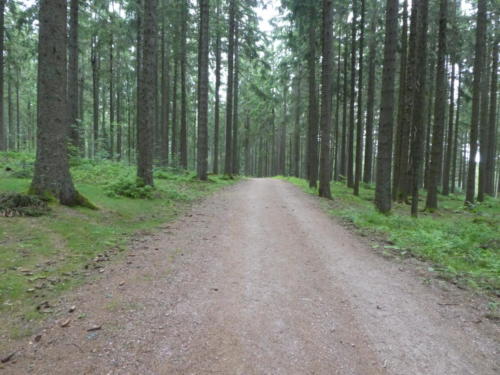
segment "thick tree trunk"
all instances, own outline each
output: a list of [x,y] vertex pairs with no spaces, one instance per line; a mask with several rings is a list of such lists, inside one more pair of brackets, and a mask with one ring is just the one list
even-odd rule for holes
[[475,54],[473,83],[472,100],[471,121],[469,141],[469,155],[465,204],[473,204],[475,199],[476,177],[476,156],[478,148],[478,134],[479,128],[480,106],[481,87],[485,55],[486,44],[487,10],[487,0],[478,0]]
[[376,170],[376,182],[375,205],[378,210],[383,213],[388,213],[391,209],[391,175],[392,153],[394,118],[394,89],[398,33],[398,0],[387,0],[386,5],[386,10],[384,54],[382,81],[381,105],[378,148]]
[[332,63],[333,17],[333,0],[323,0],[322,44],[322,68],[321,111],[320,126],[321,136],[320,158],[319,179],[319,196],[331,199],[330,176],[331,167],[330,152],[331,117],[332,107],[332,74],[333,70]]
[[208,93],[209,85],[208,81],[209,59],[209,0],[200,0],[200,16],[199,39],[198,54],[199,52],[199,69],[198,98],[198,122],[197,155],[197,172],[199,180],[207,180],[208,162]]
[[153,130],[155,115],[155,89],[157,54],[157,23],[156,19],[157,9],[157,0],[147,0],[144,4],[144,18],[142,23],[143,29],[142,57],[141,72],[141,91],[139,96],[141,109],[141,117],[139,118],[137,132],[138,150],[137,171],[138,183],[146,185],[153,185]]
[[423,126],[425,110],[427,58],[427,52],[428,0],[419,0],[417,18],[416,60],[416,65],[415,76],[413,76],[414,82],[419,82],[415,86],[413,103],[414,109],[412,112],[411,131],[412,135],[410,175],[412,200],[411,209],[411,213],[413,217],[418,217],[419,190],[421,183],[423,152],[423,144],[424,130]]
[[445,123],[446,97],[446,74],[445,70],[446,66],[445,62],[446,54],[446,36],[448,5],[448,0],[440,0],[439,24],[438,47],[438,52],[436,70],[436,85],[434,115],[434,125],[432,139],[431,159],[430,161],[427,191],[426,209],[434,210],[438,208],[438,185],[441,181],[443,150],[443,143]]
[[38,74],[37,96],[38,100],[37,135],[37,150],[34,175],[29,193],[45,196],[54,196],[64,205],[82,205],[84,201],[74,187],[69,168],[67,142],[69,133],[68,124],[67,89],[67,0],[45,0],[40,3],[39,16]]

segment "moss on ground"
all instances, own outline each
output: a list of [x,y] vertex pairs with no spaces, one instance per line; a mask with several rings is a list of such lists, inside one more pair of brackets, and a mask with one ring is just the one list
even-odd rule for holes
[[[100,210],[83,207],[69,208],[53,202],[49,203],[50,212],[41,217],[0,217],[0,315],[14,317],[23,324],[0,328],[0,335],[21,336],[30,333],[30,323],[46,315],[35,308],[41,301],[53,299],[61,292],[72,288],[85,280],[85,266],[98,256],[112,257],[126,249],[129,239],[138,232],[150,231],[173,219],[193,201],[234,182],[218,176],[210,176],[210,182],[199,182],[190,172],[167,170],[156,171],[157,176],[155,190],[145,199],[136,199],[116,194],[110,194],[110,186],[124,180],[132,180],[135,176],[135,169],[125,164],[104,161],[97,163],[89,161],[81,161],[71,168],[77,190]],[[31,180],[21,173],[23,165],[32,165],[27,161],[31,155],[11,153],[0,153],[0,193],[22,193],[28,191]]]

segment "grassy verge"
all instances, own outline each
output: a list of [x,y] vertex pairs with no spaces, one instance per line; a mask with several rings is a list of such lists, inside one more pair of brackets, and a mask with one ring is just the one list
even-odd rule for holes
[[[35,308],[43,301],[52,299],[61,292],[81,283],[89,272],[86,268],[92,268],[94,258],[106,258],[125,250],[129,239],[136,233],[152,230],[175,217],[193,201],[234,182],[218,176],[210,176],[210,182],[199,182],[190,173],[170,171],[156,171],[156,188],[152,190],[130,189],[135,173],[134,168],[120,163],[80,161],[72,170],[77,189],[100,209],[96,211],[84,208],[73,209],[54,204],[50,205],[50,214],[39,217],[0,217],[0,317],[20,323],[0,328],[0,335],[23,336],[30,334],[30,326],[48,312]],[[0,153],[0,192],[27,192],[32,168],[32,155],[11,153]],[[146,196],[144,200],[122,196]]]
[[[342,183],[332,183],[333,201],[325,203],[329,213],[351,223],[365,233],[376,238],[390,241],[387,245],[373,244],[374,247],[383,246],[383,251],[401,256],[413,256],[431,263],[429,270],[450,281],[498,296],[500,292],[500,200],[491,198],[472,208],[465,209],[463,205],[464,197],[459,194],[440,198],[440,211],[435,213],[422,212],[417,220],[409,215],[409,206],[402,204],[396,204],[391,215],[382,215],[375,210],[373,204],[374,188],[369,186],[362,188],[358,198]],[[315,189],[310,189],[306,181],[295,178],[282,178],[299,186],[308,193],[316,194]]]

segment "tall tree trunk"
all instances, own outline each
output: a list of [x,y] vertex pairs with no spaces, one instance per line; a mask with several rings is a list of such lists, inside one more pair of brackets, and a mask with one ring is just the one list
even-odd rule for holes
[[226,109],[226,127],[225,162],[224,174],[231,175],[233,168],[233,162],[232,158],[233,154],[232,150],[233,134],[232,136],[233,114],[233,109],[234,71],[234,59],[235,29],[236,0],[230,0],[229,5],[229,19],[228,42],[228,65],[227,86]]
[[409,161],[410,133],[410,125],[412,113],[414,84],[413,78],[415,74],[416,64],[415,60],[416,52],[416,31],[417,9],[417,2],[412,2],[410,30],[409,40],[406,36],[408,28],[407,25],[407,3],[405,0],[403,17],[402,44],[402,50],[400,82],[405,82],[400,84],[399,97],[398,120],[398,127],[397,134],[394,173],[394,200],[406,201],[409,193],[409,173],[408,169]]
[[169,158],[169,126],[170,104],[170,78],[169,65],[170,59],[169,52],[169,48],[166,44],[166,37],[165,33],[166,23],[165,15],[162,14],[161,48],[161,98],[162,102],[161,107],[161,137],[160,160],[161,165],[164,167],[168,166]]
[[188,167],[187,131],[188,133],[187,124],[187,29],[189,14],[187,0],[182,0],[182,9],[181,32],[181,48],[180,52],[181,64],[180,68],[181,70],[181,116],[180,139],[180,166],[186,170]]
[[467,179],[465,204],[473,204],[475,199],[476,175],[476,156],[478,148],[478,138],[480,110],[480,105],[481,87],[485,56],[486,43],[487,9],[487,0],[478,0],[477,22],[476,33],[475,55],[473,85],[472,100],[471,121],[469,141],[470,145],[469,150],[469,155]]
[[237,16],[235,22],[234,45],[234,79],[233,108],[232,137],[233,135],[232,144],[232,174],[239,175],[239,142],[238,137],[239,129],[239,84],[240,66],[239,49],[240,39],[239,35],[240,31],[240,25]]
[[215,89],[214,126],[214,136],[213,143],[214,141],[213,154],[213,173],[218,175],[219,171],[219,142],[220,134],[219,136],[220,122],[220,97],[221,75],[221,41],[220,20],[221,16],[220,11],[220,0],[217,0],[216,32],[215,51],[215,60],[216,58],[215,67]]
[[353,189],[354,185],[354,142],[355,120],[356,87],[355,89],[356,79],[356,55],[357,15],[357,0],[352,0],[352,9],[353,15],[351,27],[351,60],[350,93],[350,106],[348,138],[347,163],[347,186]]
[[452,152],[453,148],[454,130],[454,108],[455,86],[455,65],[454,61],[450,57],[452,68],[451,72],[450,87],[449,104],[448,125],[448,129],[446,149],[444,157],[443,184],[443,188],[442,193],[445,197],[449,195],[450,187],[450,175]]
[[[489,119],[488,121],[489,125],[488,150],[486,157],[486,169],[488,173],[485,185],[485,193],[491,196],[495,196],[495,163],[497,152],[496,154],[497,132],[497,98],[498,64],[499,43],[500,33],[497,28],[494,42],[493,40],[492,57],[492,66],[491,71],[490,92]],[[498,19],[496,24],[498,28]]]
[[34,175],[29,193],[43,196],[54,195],[62,204],[71,206],[85,203],[74,187],[69,168],[67,141],[68,136],[67,75],[67,0],[45,0],[40,3],[39,16],[38,74],[37,96],[38,100],[37,135],[37,151]]
[[320,158],[319,181],[319,196],[331,199],[330,176],[331,167],[330,154],[331,113],[332,111],[332,74],[333,70],[332,63],[333,17],[333,0],[323,0],[322,45],[322,75],[321,98],[321,112],[320,125],[321,137]]
[[370,41],[368,61],[369,68],[368,75],[367,106],[366,129],[366,139],[365,150],[364,169],[363,182],[367,184],[372,182],[373,147],[373,129],[374,117],[375,97],[376,69],[375,62],[377,45],[376,44],[376,25],[375,16],[371,19],[370,32]]
[[249,176],[252,175],[251,160],[250,139],[250,117],[248,113],[247,112],[245,123],[245,133],[244,144],[245,162],[244,166],[245,170],[245,175]]
[[478,189],[477,198],[478,202],[484,202],[485,190],[488,172],[486,169],[486,164],[488,152],[489,134],[489,79],[489,71],[488,54],[486,51],[485,56],[485,61],[481,86],[481,94],[479,134],[479,152],[480,156],[479,163]]
[[402,19],[401,44],[399,81],[398,102],[396,127],[394,155],[393,174],[393,181],[392,190],[393,200],[398,200],[399,187],[402,171],[401,166],[403,153],[402,148],[404,133],[404,129],[407,125],[403,120],[405,112],[406,94],[406,81],[408,53],[408,1],[404,0]]
[[446,97],[446,74],[445,70],[446,66],[445,62],[446,56],[446,36],[448,5],[448,0],[440,0],[439,23],[438,46],[438,52],[436,70],[436,85],[434,115],[434,125],[432,139],[431,157],[429,171],[428,188],[426,204],[427,209],[433,210],[438,208],[438,200],[437,196],[438,190],[438,185],[441,181],[442,169],[443,147],[443,143],[445,123]]
[[148,0],[144,2],[144,18],[142,23],[143,31],[143,41],[142,45],[143,49],[141,55],[142,59],[141,70],[141,92],[139,96],[141,109],[141,116],[138,122],[137,136],[138,146],[138,158],[137,162],[138,166],[137,172],[138,182],[145,185],[153,185],[153,127],[155,116],[155,89],[157,54],[157,22],[156,18],[157,10],[157,0]]
[[308,54],[307,59],[309,79],[309,97],[308,120],[308,128],[307,169],[307,173],[310,187],[315,188],[317,187],[318,172],[318,109],[316,75],[316,50],[315,46],[316,42],[316,15],[314,6],[310,5],[309,15],[308,36]]
[[13,100],[14,96],[13,91],[13,80],[12,63],[13,65],[12,59],[8,53],[7,68],[8,82],[7,86],[8,94],[8,150],[15,150],[15,142],[14,107]]
[[[113,53],[114,45],[114,37],[112,31],[110,32],[109,49],[109,115],[110,127],[108,149],[109,147],[109,156],[112,161],[114,158],[114,149],[115,127],[115,108],[114,75],[114,57]],[[111,19],[109,23],[112,23]]]
[[96,158],[99,150],[99,97],[100,89],[99,91],[100,79],[100,58],[98,48],[99,48],[98,44],[97,35],[93,35],[91,45],[91,62],[92,68],[93,88],[92,86],[93,94],[93,157]]
[[0,0],[0,151],[7,151],[7,134],[4,122],[4,37],[5,31],[4,20],[5,6],[6,0]]
[[452,155],[451,180],[450,192],[455,194],[456,178],[457,164],[458,142],[459,126],[461,103],[461,88],[462,80],[461,63],[458,66],[458,80],[457,95],[457,99],[455,121],[455,130],[453,146]]
[[342,133],[341,146],[340,165],[339,172],[341,177],[346,178],[347,172],[347,135],[348,131],[347,129],[348,97],[348,60],[349,52],[347,40],[348,38],[347,32],[346,34],[344,44],[343,69],[343,99],[342,122]]
[[357,122],[356,139],[355,171],[354,182],[354,195],[359,196],[359,189],[362,176],[363,136],[363,119],[364,115],[363,106],[363,74],[364,40],[365,26],[364,28],[365,16],[365,0],[361,0],[360,36],[359,43],[359,65],[358,88]]
[[78,121],[78,107],[79,101],[78,78],[79,60],[78,37],[78,24],[79,2],[78,0],[70,0],[70,7],[69,38],[68,43],[69,51],[68,55],[69,59],[68,64],[68,81],[69,121],[68,125],[70,130],[70,137],[71,143],[77,153],[82,154],[83,151],[80,138],[80,127]]
[[394,89],[398,33],[398,0],[387,0],[386,5],[385,36],[382,81],[381,105],[378,148],[376,170],[376,182],[375,205],[378,210],[383,213],[388,213],[391,209],[391,175],[392,153],[394,118]]
[[418,217],[419,190],[421,183],[423,152],[423,143],[424,129],[423,127],[426,91],[427,52],[428,4],[428,0],[420,0],[418,4],[417,19],[416,61],[417,64],[414,78],[414,82],[419,82],[415,86],[413,104],[414,108],[412,115],[411,130],[412,134],[410,174],[411,172],[411,190],[412,196],[411,213],[413,217]]
[[197,171],[199,180],[207,180],[208,162],[208,88],[209,52],[209,0],[200,0],[199,6],[200,10],[199,46],[198,48],[199,60],[198,114],[197,163]]
[[340,31],[339,29],[338,48],[337,65],[336,88],[336,95],[335,120],[334,138],[335,146],[333,158],[334,165],[333,174],[333,181],[339,181],[339,175],[340,171],[339,164],[339,150],[341,146],[340,133],[340,101],[342,91],[340,90],[341,85],[340,81],[341,73],[341,65],[342,51],[341,47],[342,45],[341,40]]
[[178,84],[179,60],[176,52],[174,60],[174,71],[173,88],[172,111],[172,119],[171,152],[172,160],[177,167],[179,162],[178,147]]
[[295,79],[296,81],[296,93],[295,97],[296,101],[295,106],[295,118],[294,141],[294,176],[298,178],[300,175],[300,132],[301,134],[300,128],[301,106],[301,82],[300,71]]

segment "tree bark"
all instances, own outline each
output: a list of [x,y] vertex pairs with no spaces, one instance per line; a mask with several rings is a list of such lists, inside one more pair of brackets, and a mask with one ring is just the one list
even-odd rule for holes
[[84,200],[74,187],[69,167],[67,143],[69,133],[68,124],[67,89],[67,0],[45,0],[40,2],[39,15],[38,75],[37,95],[38,99],[37,134],[37,150],[34,175],[29,193],[44,196],[55,196],[62,204],[71,206],[83,204]]
[[69,39],[68,41],[69,45],[68,78],[69,124],[71,143],[77,153],[82,154],[82,147],[80,139],[80,127],[78,121],[78,106],[79,102],[78,77],[79,62],[78,35],[78,22],[79,4],[78,0],[71,0],[70,5]]
[[98,39],[97,35],[93,35],[91,45],[91,62],[92,68],[93,88],[92,86],[93,94],[93,157],[96,158],[99,150],[99,97],[100,89],[99,91],[100,79],[100,58],[98,48]]
[[153,139],[152,139],[155,116],[155,88],[157,56],[157,22],[156,18],[157,10],[157,0],[148,0],[144,2],[144,18],[142,23],[143,31],[142,56],[141,72],[141,91],[140,95],[141,117],[139,118],[137,135],[138,145],[137,175],[139,184],[149,185],[153,186]]
[[161,137],[160,160],[162,166],[167,168],[169,160],[169,127],[170,105],[170,78],[169,65],[170,59],[169,52],[169,48],[166,44],[165,32],[166,24],[165,14],[162,14],[161,49],[161,97],[162,101],[161,110]]
[[239,175],[239,138],[238,140],[239,132],[239,87],[240,65],[239,49],[240,39],[240,28],[238,18],[237,16],[235,20],[234,45],[234,78],[233,80],[234,84],[233,93],[233,111],[232,134],[232,174]]
[[[488,150],[486,159],[486,169],[488,173],[485,185],[485,193],[491,196],[495,196],[495,167],[497,139],[497,95],[498,73],[498,59],[500,34],[497,28],[495,39],[493,40],[492,57],[492,66],[491,71],[490,92],[489,119],[488,121],[489,125]],[[496,24],[498,27],[498,19]]]
[[5,15],[5,6],[6,0],[0,0],[0,151],[7,151],[7,134],[4,121],[4,41],[5,27],[4,23]]
[[182,9],[181,32],[181,43],[180,56],[181,62],[180,66],[181,72],[181,110],[180,143],[180,166],[185,169],[188,169],[187,128],[187,29],[189,14],[187,0],[182,0]]
[[438,46],[438,52],[436,70],[436,85],[434,115],[434,125],[432,139],[431,159],[430,161],[427,191],[426,209],[433,210],[438,209],[438,185],[441,180],[443,152],[443,143],[445,123],[446,95],[446,74],[445,70],[446,66],[445,62],[446,54],[446,36],[448,5],[448,0],[440,0],[439,23]]
[[326,198],[331,199],[330,176],[331,167],[330,154],[330,144],[332,101],[332,74],[333,70],[332,63],[333,18],[333,0],[323,0],[322,45],[322,75],[321,98],[321,114],[320,123],[321,137],[320,158],[319,181],[319,196]]
[[448,129],[446,149],[444,157],[443,182],[443,188],[442,193],[445,197],[449,195],[450,187],[450,178],[451,160],[453,152],[454,126],[454,112],[455,82],[455,65],[454,61],[450,57],[452,68],[451,72],[450,87],[449,104],[448,125]]
[[352,9],[353,15],[351,29],[351,59],[350,92],[350,105],[348,139],[347,162],[347,186],[353,189],[354,185],[354,143],[355,119],[356,87],[355,89],[356,79],[356,38],[357,32],[356,28],[357,12],[357,0],[352,0]]
[[209,0],[200,0],[199,6],[200,10],[199,46],[198,48],[199,60],[198,109],[198,114],[197,163],[197,171],[199,180],[207,180],[208,162],[208,88],[209,50]]
[[383,213],[388,213],[391,209],[391,175],[392,153],[394,118],[394,89],[398,33],[398,0],[387,0],[386,7],[384,54],[382,81],[381,106],[379,130],[379,137],[376,170],[376,180],[375,203],[376,209]]
[[215,50],[215,81],[215,87],[214,126],[214,134],[213,161],[213,173],[218,175],[219,171],[219,142],[220,134],[219,136],[220,122],[220,97],[221,75],[221,42],[220,19],[221,16],[220,11],[220,0],[217,0],[217,14]]
[[307,168],[307,172],[310,188],[317,188],[318,171],[318,110],[316,76],[316,34],[315,29],[316,15],[314,6],[310,5],[309,14],[308,37],[308,52],[307,59],[309,78],[309,97],[308,120],[308,129]]
[[373,132],[374,114],[375,98],[376,68],[375,64],[376,52],[376,26],[375,17],[373,17],[371,21],[370,32],[370,41],[368,63],[369,67],[368,76],[367,103],[366,130],[364,169],[363,182],[367,184],[372,182],[373,147]]
[[478,148],[478,137],[480,110],[481,85],[485,56],[486,40],[487,12],[487,0],[478,0],[475,52],[473,86],[470,134],[469,139],[469,154],[467,178],[465,204],[473,204],[475,200],[476,176],[476,156]]
[[425,110],[426,77],[427,65],[427,36],[428,16],[428,0],[419,0],[417,15],[416,64],[415,76],[411,77],[416,83],[414,93],[411,127],[412,134],[410,175],[412,200],[411,209],[411,213],[413,217],[418,217],[419,190],[421,183],[423,152],[423,142],[424,130],[423,125]]
[[357,123],[356,138],[355,172],[354,179],[354,195],[359,196],[359,189],[362,176],[363,136],[363,113],[364,115],[363,106],[363,72],[364,42],[364,37],[365,29],[364,25],[365,19],[365,0],[361,0],[360,36],[359,43],[359,64],[358,87]]
[[228,57],[227,55],[228,63],[227,88],[226,107],[226,127],[225,162],[224,173],[227,175],[231,175],[233,168],[233,163],[232,156],[233,158],[232,145],[233,140],[232,127],[234,118],[233,115],[233,106],[234,74],[234,66],[235,22],[236,0],[230,0],[229,5],[229,19],[228,42]]

